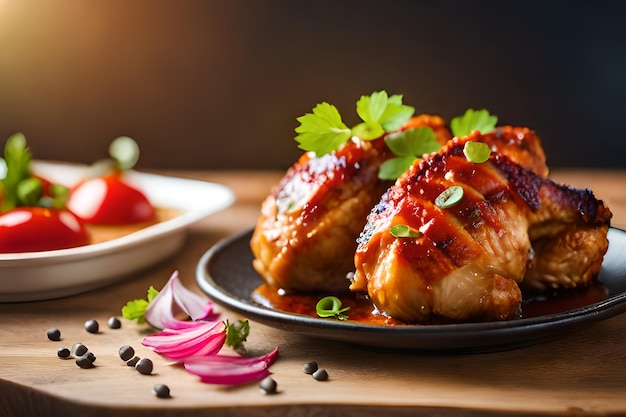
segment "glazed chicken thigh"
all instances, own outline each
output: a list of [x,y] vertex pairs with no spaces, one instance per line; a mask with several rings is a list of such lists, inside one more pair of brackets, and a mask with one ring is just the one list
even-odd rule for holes
[[[590,191],[571,189],[548,180],[546,164],[532,152],[519,152],[527,147],[522,141],[512,147],[504,146],[484,163],[469,163],[463,152],[465,143],[472,140],[489,143],[495,136],[476,134],[452,140],[438,153],[418,162],[387,191],[368,217],[368,222],[359,238],[354,260],[356,269],[350,290],[367,294],[379,311],[400,321],[412,323],[501,320],[520,317],[522,296],[520,285],[525,281],[534,287],[587,282],[597,274],[608,245],[606,237],[611,213]],[[451,187],[462,187],[462,198],[453,206],[438,205],[438,196]],[[416,233],[407,237],[395,237],[390,230],[397,225],[405,226]]]

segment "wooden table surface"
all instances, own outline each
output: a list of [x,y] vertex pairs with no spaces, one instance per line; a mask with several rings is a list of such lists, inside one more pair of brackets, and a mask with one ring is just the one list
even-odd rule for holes
[[[278,345],[281,355],[271,369],[279,388],[279,394],[269,396],[261,393],[256,383],[237,387],[206,385],[177,366],[171,364],[140,344],[147,328],[124,320],[122,329],[112,330],[106,326],[108,317],[120,314],[121,307],[130,299],[142,298],[150,284],[160,289],[174,270],[178,270],[183,283],[196,291],[200,291],[195,282],[195,267],[201,255],[219,240],[253,226],[259,214],[260,202],[283,174],[278,172],[171,172],[167,174],[217,182],[232,188],[237,198],[235,205],[190,227],[187,243],[179,253],[148,270],[129,277],[118,284],[75,296],[47,301],[0,304],[0,416],[93,416],[116,415],[151,416],[193,416],[203,414],[215,416],[314,416],[513,415],[626,415],[626,314],[608,319],[546,343],[502,352],[477,354],[440,355],[401,351],[387,351],[309,338],[251,322],[251,333],[247,345],[250,352],[262,354]],[[626,171],[559,170],[551,174],[554,179],[579,187],[591,188],[614,212],[613,226],[626,227]],[[97,355],[96,368],[80,369],[70,360],[66,361],[56,358],[57,348],[83,342]],[[153,375],[145,376],[124,365],[117,355],[118,347],[133,344],[139,356],[152,358],[156,366]],[[314,359],[329,372],[330,379],[323,383],[302,372],[303,364]],[[173,396],[169,399],[157,399],[151,390],[156,383],[168,384]],[[88,334],[82,326],[86,319],[97,319],[101,324],[100,334]],[[50,342],[46,336],[46,329],[58,327],[64,336],[62,342]],[[232,312],[224,311],[224,318],[240,318]]]

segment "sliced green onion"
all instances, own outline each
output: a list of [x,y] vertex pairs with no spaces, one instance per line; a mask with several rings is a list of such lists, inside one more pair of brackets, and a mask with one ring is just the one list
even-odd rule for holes
[[466,158],[469,162],[478,163],[482,163],[487,161],[491,153],[491,149],[489,147],[486,143],[470,141],[465,143],[463,151]]
[[452,186],[445,190],[435,199],[435,203],[438,207],[443,208],[448,208],[453,206],[459,203],[463,196],[464,192],[462,187],[458,186]]
[[399,238],[417,238],[421,236],[421,234],[418,230],[414,229],[407,225],[402,224],[398,224],[390,227],[390,232],[394,237]]
[[334,317],[340,320],[345,320],[349,317],[345,314],[343,314],[351,308],[349,307],[342,308],[342,303],[340,299],[334,296],[328,296],[319,300],[316,306],[316,312],[318,316],[323,318]]

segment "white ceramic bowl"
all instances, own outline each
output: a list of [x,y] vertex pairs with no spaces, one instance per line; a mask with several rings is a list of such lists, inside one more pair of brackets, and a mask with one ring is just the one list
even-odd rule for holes
[[[232,204],[234,200],[233,192],[225,186],[213,183],[130,171],[127,179],[142,189],[155,206],[174,209],[181,214],[175,217],[113,240],[70,249],[13,254],[0,254],[0,302],[32,301],[66,296],[97,288],[120,280],[132,273],[154,264],[174,254],[184,243],[188,226],[193,223]],[[32,164],[34,171],[56,182],[73,185],[81,178],[86,166],[37,161]]]

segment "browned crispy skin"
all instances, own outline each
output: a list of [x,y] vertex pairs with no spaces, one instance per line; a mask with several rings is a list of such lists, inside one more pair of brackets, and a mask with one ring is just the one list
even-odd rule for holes
[[[595,276],[608,245],[606,237],[610,216],[609,210],[588,191],[575,190],[558,185],[543,177],[546,173],[534,156],[523,162],[534,169],[536,173],[512,161],[509,156],[522,160],[519,152],[494,152],[488,162],[480,164],[468,162],[463,153],[464,143],[469,140],[489,141],[476,132],[468,138],[452,140],[437,154],[415,165],[387,191],[370,215],[355,255],[356,272],[350,290],[367,293],[379,310],[396,319],[410,323],[428,322],[434,320],[468,321],[501,320],[519,317],[521,301],[520,285],[530,269],[543,283],[545,273],[550,270],[550,261],[544,262],[544,256],[574,250],[579,261],[565,273],[583,271],[578,275]],[[433,203],[441,192],[454,184],[464,188],[464,196],[458,204],[450,208],[440,208]],[[402,223],[422,233],[418,238],[396,238],[390,232],[390,227]],[[557,245],[543,244],[533,250],[533,243],[553,240],[568,242],[591,235],[596,245]]]
[[470,140],[475,140],[484,142],[490,145],[493,151],[505,155],[515,162],[533,171],[540,176],[547,177],[550,172],[546,164],[546,157],[539,137],[536,132],[526,127],[502,126],[496,128],[494,131],[483,135],[477,132],[470,135]]
[[[261,216],[258,221],[250,243],[255,259],[252,266],[272,286],[294,292],[347,291],[349,284],[345,274],[353,270],[353,257],[356,246],[356,239],[365,224],[368,213],[392,182],[378,180],[379,166],[391,156],[383,138],[367,142],[354,138],[337,151],[320,157],[305,154],[289,169],[284,177],[262,204]],[[437,138],[442,144],[452,137],[439,116],[421,115],[411,120],[407,127],[429,126],[434,130]]]

